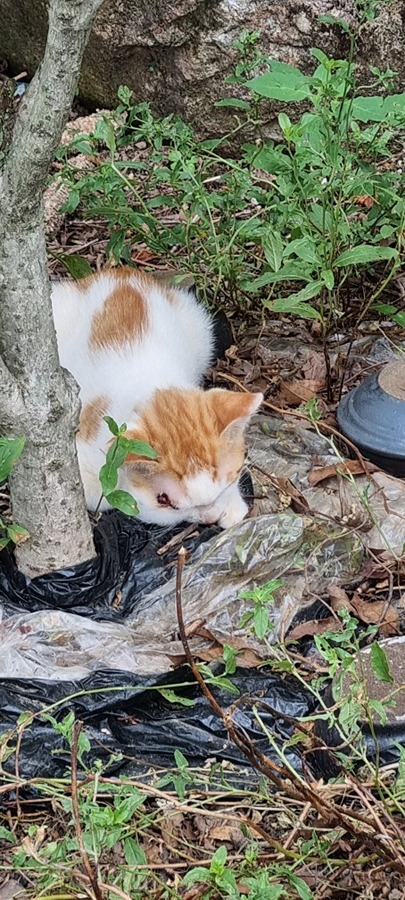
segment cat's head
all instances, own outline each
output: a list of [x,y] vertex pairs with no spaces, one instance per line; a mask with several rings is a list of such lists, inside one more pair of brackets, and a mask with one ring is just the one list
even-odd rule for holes
[[[210,523],[220,520],[229,496],[224,493],[232,485],[237,484],[245,459],[244,428],[263,400],[261,393],[239,393],[218,389],[203,391],[202,389],[158,389],[142,412],[135,426],[129,426],[127,436],[150,444],[157,453],[156,461],[129,453],[123,467],[126,487],[138,502],[141,519],[163,525],[173,525],[182,521]],[[243,518],[247,508],[241,501],[239,519]]]

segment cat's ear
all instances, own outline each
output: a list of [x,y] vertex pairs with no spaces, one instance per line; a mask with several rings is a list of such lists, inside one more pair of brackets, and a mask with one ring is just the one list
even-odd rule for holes
[[[141,447],[139,453],[129,452],[125,458],[124,465],[139,465],[139,467],[150,469],[158,464],[158,460],[150,457],[143,453]],[[125,433],[125,437],[129,439],[141,442],[150,446],[149,438],[147,432],[142,429],[143,428],[138,426],[134,428],[129,427]]]
[[212,389],[210,392],[212,405],[222,433],[227,429],[234,426],[243,429],[259,407],[263,400],[263,393],[235,392],[219,389]]

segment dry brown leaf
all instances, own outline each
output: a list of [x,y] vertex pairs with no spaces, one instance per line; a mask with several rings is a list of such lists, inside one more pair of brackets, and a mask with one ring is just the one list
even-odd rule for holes
[[206,662],[210,662],[222,656],[223,648],[221,645],[216,644],[214,646],[198,650],[196,654],[200,660]]
[[167,658],[169,659],[173,666],[173,668],[176,668],[181,666],[185,664],[187,660],[185,654],[166,654]]
[[[364,624],[378,624],[385,607],[385,602],[380,600],[374,601],[368,601],[361,598],[356,592],[352,598],[351,605],[357,616]],[[381,634],[385,636],[390,636],[400,634],[399,616],[397,610],[390,604],[387,608],[383,619],[379,627]]]
[[[247,645],[245,638],[231,635],[227,638],[227,644],[238,652],[238,665],[247,668],[256,668],[263,663],[263,658],[256,653],[252,648]],[[212,641],[212,646],[208,648],[200,649],[196,653],[199,659],[208,662],[221,656],[223,651],[223,646],[221,637],[216,635],[205,627],[201,627],[198,632],[199,637],[206,638]]]
[[324,387],[324,383],[322,380],[310,379],[299,379],[288,382],[282,382],[280,393],[283,400],[290,405],[299,405],[303,402],[306,402],[316,396]]
[[288,632],[288,639],[297,640],[307,636],[313,636],[317,634],[321,634],[330,629],[335,631],[339,630],[343,627],[342,623],[337,622],[334,617],[329,617],[325,619],[310,620],[303,622],[296,626],[292,631]]
[[331,602],[331,606],[334,612],[336,612],[343,608],[349,609],[351,604],[348,596],[345,590],[336,585],[330,585],[327,589]]
[[171,811],[170,815],[164,817],[160,826],[161,836],[165,844],[168,844],[172,847],[176,848],[180,844],[184,822],[184,815],[180,812],[175,813]]
[[324,385],[325,383],[327,372],[324,354],[314,349],[306,350],[305,358],[301,368],[304,379],[311,381],[320,382]]
[[365,460],[361,463],[360,460],[351,460],[343,462],[339,462],[324,467],[320,469],[313,469],[308,476],[308,481],[311,486],[315,486],[322,481],[332,477],[336,477],[342,473],[350,474],[354,476],[366,473],[370,474],[378,470],[377,466]]
[[293,484],[287,476],[280,475],[273,478],[273,484],[280,492],[290,499],[291,503],[290,504],[295,512],[301,512],[309,510],[309,504],[304,496]]
[[374,198],[368,195],[361,195],[356,197],[355,196],[354,200],[357,204],[365,207],[368,209],[372,208],[375,203],[376,202]]
[[214,825],[209,831],[209,838],[213,841],[219,841],[222,843],[227,842],[231,843],[234,848],[239,848],[246,840],[242,833],[240,828],[234,823],[230,824],[224,821]]

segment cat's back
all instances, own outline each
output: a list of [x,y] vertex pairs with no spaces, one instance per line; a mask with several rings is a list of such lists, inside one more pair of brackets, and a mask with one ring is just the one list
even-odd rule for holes
[[127,267],[105,271],[76,282],[68,281],[55,283],[51,294],[61,362],[80,379],[83,359],[90,365],[101,365],[106,356],[127,359],[136,351],[138,367],[144,355],[156,355],[156,364],[164,367],[165,360],[174,367],[183,365],[186,371],[198,378],[211,359],[213,339],[211,318],[190,291],[164,285],[150,275]]

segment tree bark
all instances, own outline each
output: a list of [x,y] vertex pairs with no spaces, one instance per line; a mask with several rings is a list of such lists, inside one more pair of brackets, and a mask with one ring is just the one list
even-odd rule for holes
[[19,107],[10,141],[0,173],[0,432],[7,437],[25,436],[26,441],[23,453],[13,471],[10,481],[13,518],[30,532],[30,539],[16,549],[19,568],[29,577],[82,562],[94,556],[94,545],[76,456],[75,437],[80,409],[78,389],[71,375],[60,367],[52,315],[44,230],[43,197],[48,172],[72,103],[78,79],[82,57],[93,20],[103,0],[50,0],[48,38],[43,61]]

